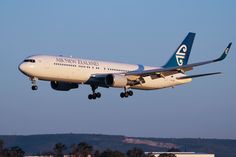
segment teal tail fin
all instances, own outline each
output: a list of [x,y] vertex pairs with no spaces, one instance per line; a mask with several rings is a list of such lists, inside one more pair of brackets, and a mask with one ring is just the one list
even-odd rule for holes
[[193,43],[195,37],[195,33],[189,32],[185,39],[183,41],[179,46],[175,52],[165,65],[163,66],[164,68],[173,67],[182,66],[187,64],[188,62],[188,61],[190,54]]

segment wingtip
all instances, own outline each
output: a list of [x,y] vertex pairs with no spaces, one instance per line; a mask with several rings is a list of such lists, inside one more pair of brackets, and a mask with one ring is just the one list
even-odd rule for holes
[[220,61],[225,59],[229,52],[230,48],[232,44],[232,43],[231,41],[225,49],[223,53],[218,59],[214,60],[214,62]]
[[227,55],[231,47],[232,43],[231,41],[226,48],[224,52],[226,55]]
[[232,42],[230,42],[227,47],[227,48],[231,49],[230,48],[232,44]]

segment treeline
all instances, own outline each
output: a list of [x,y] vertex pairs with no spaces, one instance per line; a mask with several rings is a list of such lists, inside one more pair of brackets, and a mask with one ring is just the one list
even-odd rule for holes
[[58,143],[54,145],[53,150],[52,152],[46,152],[38,155],[46,156],[47,155],[52,155],[52,153],[54,157],[63,157],[63,155],[68,154],[72,157],[127,157],[145,157],[144,151],[142,149],[136,148],[131,149],[133,150],[128,150],[126,154],[122,152],[115,150],[115,151],[108,149],[103,151],[95,150],[92,148],[94,147],[84,142],[81,143],[77,144],[72,144],[74,145],[70,146],[69,147],[62,143]]
[[19,147],[17,146],[12,147],[8,148],[5,148],[4,145],[4,141],[0,139],[0,157],[24,157],[25,152]]
[[[139,148],[134,148],[130,150],[129,150],[125,153],[116,150],[112,150],[108,149],[100,152],[99,150],[94,150],[92,146],[84,142],[78,144],[74,144],[70,146],[66,146],[65,144],[61,143],[56,143],[51,151],[37,153],[39,154],[33,154],[36,156],[48,156],[52,155],[55,157],[62,157],[66,154],[72,157],[156,157],[152,154],[145,154],[143,150]],[[5,148],[4,145],[4,141],[0,139],[0,157],[24,157],[25,153],[21,148],[17,146],[9,148]],[[166,153],[159,155],[159,157],[175,157],[175,155],[170,153]],[[170,151],[178,151],[180,150],[174,149],[168,150]]]

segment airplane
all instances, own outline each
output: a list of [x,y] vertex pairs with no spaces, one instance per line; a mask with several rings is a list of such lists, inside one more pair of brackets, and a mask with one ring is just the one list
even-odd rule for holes
[[149,66],[145,66],[141,64],[129,64],[85,59],[61,56],[43,55],[36,55],[30,56],[25,59],[19,64],[18,69],[30,79],[32,84],[32,90],[37,90],[38,88],[36,82],[39,80],[50,81],[51,87],[52,89],[60,91],[68,91],[77,88],[82,84],[90,85],[93,93],[88,95],[88,99],[95,99],[101,97],[101,93],[95,91],[99,87],[103,87],[107,88],[111,87],[118,88],[123,88],[124,92],[119,93],[121,98],[126,98],[134,94],[132,89],[149,90],[153,90],[171,87],[173,87],[191,82],[193,78],[219,74],[221,73],[219,72],[208,73],[192,75],[187,75],[186,72],[191,71],[195,67],[220,61],[226,58],[232,44],[230,42],[220,57],[216,59],[207,61],[188,64],[188,61],[195,36],[195,33],[189,32],[188,34],[165,65],[159,67]]

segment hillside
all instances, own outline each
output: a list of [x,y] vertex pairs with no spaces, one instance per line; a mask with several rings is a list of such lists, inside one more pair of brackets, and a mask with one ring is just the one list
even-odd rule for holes
[[110,135],[85,134],[50,134],[48,135],[31,135],[27,136],[13,135],[0,135],[0,139],[4,140],[6,147],[19,146],[28,154],[33,154],[40,153],[48,151],[52,151],[54,144],[60,142],[66,144],[67,147],[70,148],[72,144],[77,144],[81,142],[85,142],[93,146],[94,150],[104,150],[108,148],[114,150],[118,150],[124,152],[135,147],[141,148],[145,151],[166,151],[171,148],[177,148],[183,151],[203,152],[208,153],[214,153],[218,157],[236,157],[236,140],[218,139],[196,139],[166,138],[148,138],[130,137]]

